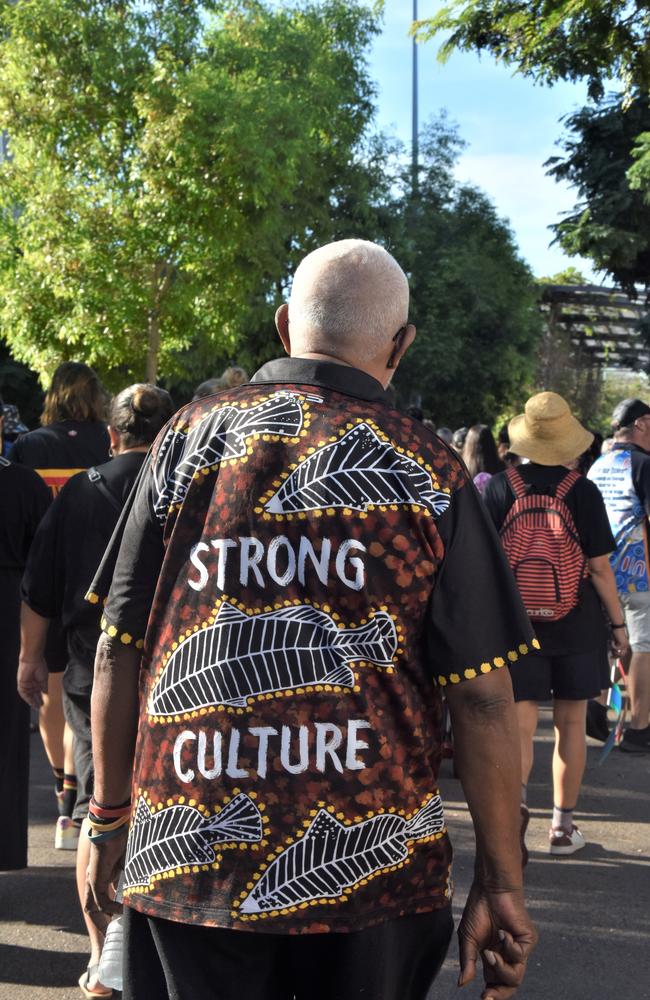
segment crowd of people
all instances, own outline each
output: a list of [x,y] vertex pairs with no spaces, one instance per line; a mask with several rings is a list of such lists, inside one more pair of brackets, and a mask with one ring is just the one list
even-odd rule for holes
[[[423,1000],[444,959],[451,933],[451,856],[437,784],[444,695],[451,719],[456,765],[477,832],[477,870],[460,929],[461,984],[470,981],[482,956],[487,996],[508,997],[521,981],[536,935],[523,901],[528,785],[540,703],[552,702],[555,742],[549,797],[549,852],[570,856],[586,844],[575,817],[586,758],[585,734],[608,739],[607,694],[616,660],[625,673],[632,714],[619,749],[632,754],[650,753],[650,590],[647,531],[650,508],[650,405],[625,399],[613,413],[611,441],[603,443],[580,424],[559,394],[541,391],[494,437],[487,424],[438,429],[415,408],[400,413],[389,393],[390,381],[417,331],[408,322],[408,283],[398,263],[377,245],[346,239],[309,254],[295,275],[290,301],[275,317],[286,358],[265,364],[250,380],[239,366],[198,385],[193,400],[177,414],[169,393],[153,385],[133,384],[110,398],[87,365],[70,361],[57,368],[46,396],[40,429],[27,431],[13,406],[2,406],[11,444],[0,459],[0,584],[6,610],[2,620],[2,797],[16,804],[0,833],[0,871],[26,867],[30,705],[52,769],[56,807],[55,848],[77,851],[77,887],[90,942],[90,960],[78,983],[85,997],[109,997],[99,966],[107,925],[122,907],[115,897],[119,872],[124,885],[124,997],[212,997],[212,982],[224,984],[218,997],[254,1000],[347,1000],[364,995],[387,1000]],[[477,761],[477,733],[489,736]]]

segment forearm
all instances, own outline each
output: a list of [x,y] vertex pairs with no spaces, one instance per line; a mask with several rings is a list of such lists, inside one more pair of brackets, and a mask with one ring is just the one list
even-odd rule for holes
[[519,889],[522,885],[521,853],[519,844],[521,771],[519,734],[510,678],[505,668],[447,691],[454,736],[454,755],[455,767],[462,784],[474,825],[476,838],[476,875],[482,884],[497,891]]
[[97,801],[106,805],[118,805],[129,799],[138,722],[138,686],[140,662],[140,652],[102,634],[97,649],[91,707],[91,721],[94,769],[94,793]]
[[21,620],[20,624],[21,644],[21,659],[28,660],[37,660],[43,658],[45,649],[50,620],[41,616],[23,601],[21,605]]
[[624,622],[623,612],[616,586],[615,577],[608,558],[604,556],[589,561],[589,566],[592,583],[611,622],[615,624],[620,624]]

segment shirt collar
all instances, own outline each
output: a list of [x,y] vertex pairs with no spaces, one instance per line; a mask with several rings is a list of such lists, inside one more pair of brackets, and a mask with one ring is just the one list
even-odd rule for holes
[[379,382],[367,373],[355,368],[334,362],[303,358],[292,358],[288,357],[274,360],[266,363],[251,378],[252,383],[285,383],[310,385],[331,389],[340,393],[370,401],[378,401],[389,402],[389,397]]

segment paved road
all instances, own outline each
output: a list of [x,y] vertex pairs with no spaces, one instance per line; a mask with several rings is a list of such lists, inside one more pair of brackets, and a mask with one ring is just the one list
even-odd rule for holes
[[[529,903],[542,937],[518,1000],[650,1000],[650,757],[631,758],[615,750],[603,767],[596,766],[601,745],[590,744],[588,769],[579,818],[589,846],[575,857],[556,859],[545,853],[551,798],[548,783],[551,747],[550,723],[545,713],[530,790],[532,817],[528,840],[532,850],[527,875]],[[50,781],[38,737],[34,737],[30,840],[30,868],[24,872],[0,875],[0,1000],[78,1000],[82,996],[74,984],[86,963],[86,944],[76,902],[72,855],[53,850],[53,808]],[[472,872],[473,834],[459,784],[451,778],[447,764],[442,783],[456,854],[455,872],[458,904],[463,900]],[[455,945],[429,1000],[477,999],[481,990],[469,986],[460,994],[456,989],[457,965]]]

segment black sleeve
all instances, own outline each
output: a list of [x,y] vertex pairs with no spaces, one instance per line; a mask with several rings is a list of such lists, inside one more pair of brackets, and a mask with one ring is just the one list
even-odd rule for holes
[[632,458],[633,485],[647,515],[650,517],[650,456],[643,452],[632,451]]
[[577,514],[576,523],[582,549],[588,558],[595,558],[613,552],[616,546],[603,497],[595,483],[583,477],[575,486],[576,494],[575,498]]
[[[61,536],[64,522],[67,485],[49,506],[37,528],[28,555],[21,587],[21,597],[28,606],[43,618],[53,619],[61,617],[65,587],[65,574],[66,570],[63,545]],[[43,481],[44,488],[49,495],[47,487]]]
[[117,524],[86,599],[93,604],[105,602],[102,629],[112,637],[119,636],[122,642],[142,647],[151,608],[164,555],[163,529],[153,510],[153,479],[151,461],[148,456],[143,465],[133,490]]
[[497,531],[501,529],[507,513],[514,500],[514,496],[510,487],[505,473],[498,473],[491,478],[483,495],[483,501]]
[[516,661],[533,647],[539,648],[496,531],[475,489],[467,483],[454,494],[451,505],[438,522],[438,529],[445,548],[445,553],[434,588],[430,608],[428,644],[435,680],[443,686],[471,679]]
[[52,501],[52,494],[42,478],[35,472],[29,470],[30,480],[29,496],[25,500],[25,508],[27,512],[25,532],[23,537],[25,546],[24,559],[26,560],[40,524]]

